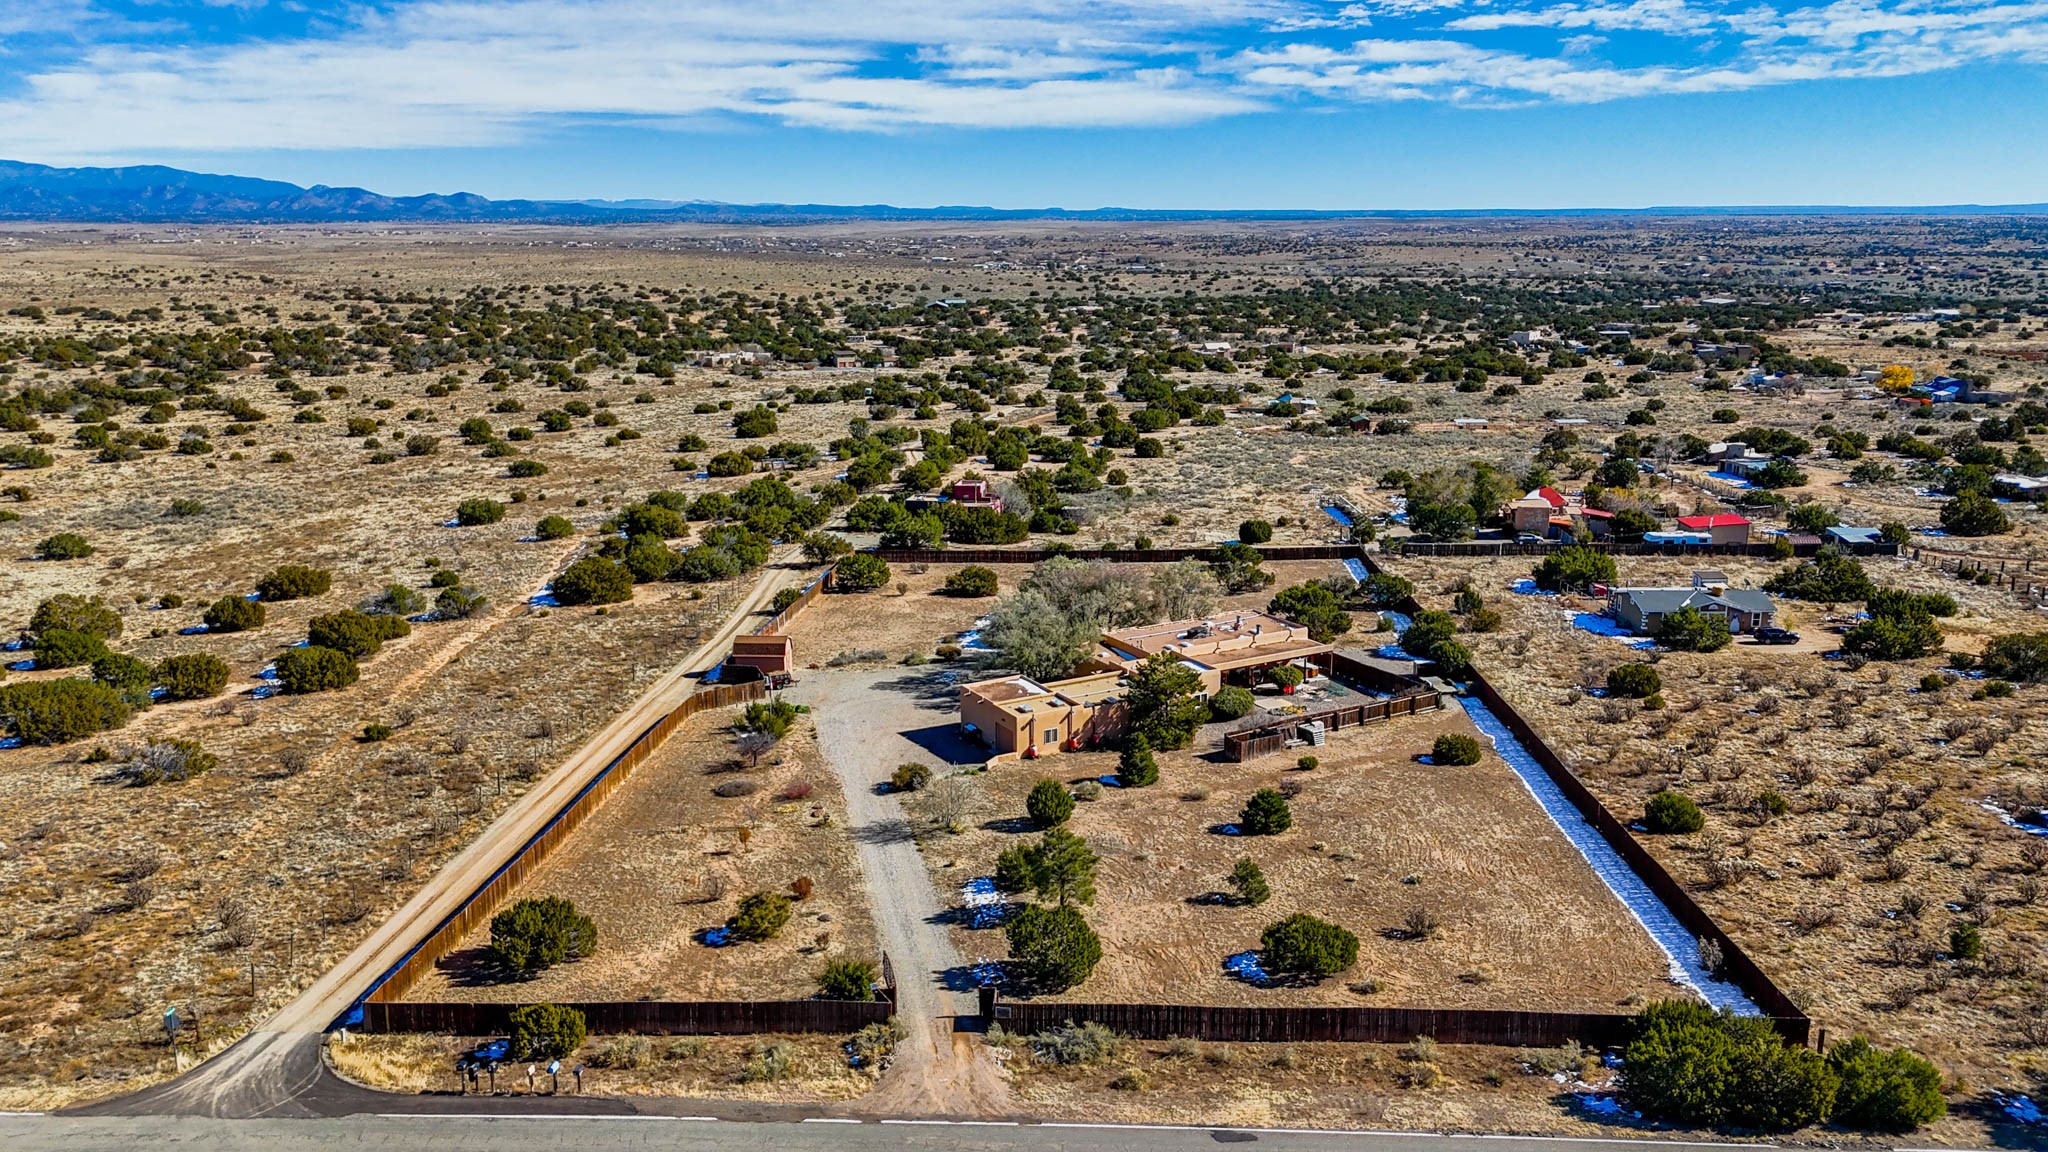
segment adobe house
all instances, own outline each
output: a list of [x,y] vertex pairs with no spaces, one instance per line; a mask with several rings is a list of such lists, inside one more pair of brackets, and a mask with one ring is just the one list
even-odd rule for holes
[[960,720],[963,733],[984,740],[998,755],[1031,758],[1110,743],[1121,736],[1128,713],[1123,697],[1127,687],[1122,672],[1106,671],[1043,684],[1019,674],[965,685],[960,692]]
[[1155,654],[1171,653],[1199,676],[1204,699],[1228,683],[1252,684],[1264,670],[1278,665],[1311,662],[1314,657],[1333,651],[1333,646],[1312,640],[1306,628],[1265,613],[1239,612],[1208,619],[1191,619],[1103,632],[1096,651],[1076,677],[1044,683],[1016,675],[970,683],[960,689],[960,720],[964,734],[985,740],[999,755],[1031,758],[1115,742],[1122,734],[1127,718],[1128,675]]
[[786,635],[766,633],[734,637],[731,653],[725,663],[729,665],[756,668],[766,676],[792,672],[795,664],[792,639]]
[[1104,632],[1092,663],[1099,667],[1128,673],[1157,653],[1172,652],[1201,676],[1204,694],[1214,693],[1227,683],[1252,684],[1260,671],[1279,665],[1300,662],[1333,650],[1333,645],[1313,641],[1305,627],[1266,613],[1245,610],[1206,619],[1190,619]]

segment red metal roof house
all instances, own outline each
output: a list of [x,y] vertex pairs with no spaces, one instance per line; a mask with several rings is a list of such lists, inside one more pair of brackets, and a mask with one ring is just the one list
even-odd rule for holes
[[1744,517],[1730,513],[1688,516],[1678,518],[1677,523],[1687,531],[1707,533],[1713,545],[1745,545],[1749,543],[1751,523]]

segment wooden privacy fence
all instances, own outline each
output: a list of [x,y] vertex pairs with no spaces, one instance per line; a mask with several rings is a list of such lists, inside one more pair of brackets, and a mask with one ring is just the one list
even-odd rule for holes
[[1434,690],[1425,689],[1392,698],[1358,702],[1287,717],[1278,721],[1227,733],[1224,738],[1224,750],[1229,759],[1239,762],[1279,751],[1285,747],[1288,737],[1306,725],[1321,721],[1327,730],[1346,728],[1436,709],[1441,706],[1441,695]]
[[[1591,792],[1527,719],[1474,667],[1469,674],[1472,691],[1503,722],[1586,820],[1666,905],[1689,932],[1720,947],[1726,977],[1739,987],[1772,1021],[1786,1040],[1803,1044],[1808,1042],[1812,1021],[1789,999],[1748,955],[1692,898],[1682,885]],[[1411,595],[1401,609],[1413,616],[1423,609]],[[1376,573],[1380,566],[1369,556],[1363,562]]]
[[1441,1043],[1542,1047],[1561,1045],[1571,1039],[1596,1049],[1626,1043],[1633,1018],[1621,1014],[1381,1007],[1229,1007],[1196,1005],[1005,1002],[988,995],[990,1021],[1018,1034],[1032,1034],[1069,1023],[1097,1023],[1127,1037],[1156,1040],[1177,1037],[1213,1042],[1268,1043],[1352,1042],[1403,1043],[1425,1035]]
[[[1774,543],[1762,542],[1732,545],[1592,541],[1580,546],[1610,555],[1691,558],[1719,556],[1775,557]],[[1403,539],[1387,543],[1389,553],[1422,557],[1544,556],[1565,546],[1557,543],[1519,543],[1512,541],[1419,542]],[[1887,543],[1833,545],[1838,551],[1859,556],[1890,556],[1900,554],[1900,545]],[[1812,557],[1826,545],[1819,543],[1794,544],[1794,555]]]
[[685,721],[700,712],[759,699],[767,695],[766,685],[758,681],[744,684],[720,685],[700,690],[641,734],[627,749],[605,767],[484,882],[395,965],[377,978],[351,1009],[398,1000],[473,928],[489,919],[509,895],[561,845],[599,805]]
[[[695,1035],[810,1032],[848,1033],[889,1020],[896,1008],[887,998],[868,1002],[818,1000],[699,1002],[578,1002],[565,1005],[582,1012],[592,1034]],[[510,1013],[522,1005],[505,1003],[448,1003],[384,1002],[373,1000],[364,1005],[360,1031],[384,1033],[445,1033],[469,1037],[508,1032]]]
[[797,599],[755,630],[753,635],[779,634],[820,595],[829,589],[836,566],[828,566],[819,576],[803,588]]
[[[1203,546],[1145,549],[946,548],[942,549],[873,549],[874,554],[891,563],[972,564],[1038,563],[1057,556],[1080,560],[1099,560],[1123,563],[1169,563],[1187,559],[1207,559],[1216,553],[1220,544]],[[1360,557],[1361,550],[1356,544],[1307,546],[1254,546],[1262,559],[1269,561],[1337,560]]]

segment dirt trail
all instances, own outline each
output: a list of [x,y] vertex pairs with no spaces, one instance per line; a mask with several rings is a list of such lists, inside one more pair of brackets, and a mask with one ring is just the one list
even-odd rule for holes
[[841,782],[880,941],[894,968],[898,1019],[908,1030],[878,1088],[858,1102],[858,1112],[900,1116],[1001,1116],[1013,1111],[1008,1084],[991,1050],[974,1035],[954,1032],[955,1017],[977,1014],[976,993],[963,986],[966,964],[952,943],[942,916],[947,908],[933,886],[902,805],[885,783],[896,765],[915,760],[942,769],[943,763],[902,734],[938,722],[905,693],[877,687],[880,682],[905,677],[901,668],[866,672],[810,671],[788,695],[812,707],[820,741]]
[[762,570],[753,587],[717,631],[655,682],[569,759],[518,800],[358,946],[296,999],[234,1046],[182,1078],[139,1095],[133,1102],[148,1111],[225,1116],[280,1114],[307,1076],[303,1069],[305,1051],[310,1044],[317,1060],[318,1037],[377,975],[392,967],[406,951],[494,872],[512,850],[534,834],[598,772],[626,749],[638,736],[696,689],[688,674],[705,669],[727,651],[733,637],[746,629],[779,589],[799,583],[802,571],[778,566],[792,559],[795,551],[785,548]]

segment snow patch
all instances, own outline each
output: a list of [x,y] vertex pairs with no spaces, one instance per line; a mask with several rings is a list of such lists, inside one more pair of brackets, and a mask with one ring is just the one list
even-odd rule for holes
[[1524,577],[1513,582],[1509,587],[1512,593],[1522,595],[1547,596],[1554,596],[1558,593],[1539,587],[1533,578]]
[[1640,1114],[1624,1108],[1616,1097],[1599,1095],[1594,1093],[1582,1092],[1573,1094],[1574,1099],[1580,1108],[1589,1114],[1601,1116],[1640,1118]]
[[1259,953],[1255,951],[1246,951],[1227,957],[1223,962],[1223,967],[1227,973],[1236,978],[1260,987],[1271,985],[1272,981],[1270,974],[1264,969]]
[[1994,1098],[1999,1104],[2004,1113],[2018,1123],[2035,1126],[2048,1124],[2048,1116],[2026,1095],[2009,1098],[1999,1097],[1994,1094]]
[[727,925],[706,929],[702,932],[700,938],[702,943],[708,947],[721,948],[729,945],[732,941],[731,936],[732,930]]
[[2040,837],[2048,837],[2048,817],[2041,821],[2023,821],[2004,808],[1990,801],[1983,801],[1981,807],[1997,816],[2002,822],[2027,834]]
[[996,887],[992,877],[982,877],[968,881],[961,889],[961,901],[967,911],[969,927],[976,929],[992,928],[1001,924],[1011,914],[1012,906],[1008,900]]

